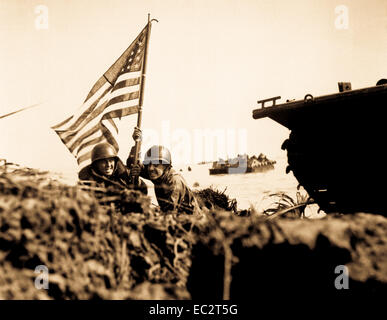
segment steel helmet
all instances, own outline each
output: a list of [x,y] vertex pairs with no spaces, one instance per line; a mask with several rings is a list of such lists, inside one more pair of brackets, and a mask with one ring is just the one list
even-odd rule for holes
[[146,153],[144,159],[144,165],[151,164],[149,163],[156,164],[167,164],[171,165],[171,154],[169,150],[165,147],[163,146],[153,145]]
[[92,150],[91,157],[92,164],[93,163],[98,160],[112,158],[116,158],[117,157],[117,153],[114,147],[108,143],[99,143],[101,144],[97,144]]

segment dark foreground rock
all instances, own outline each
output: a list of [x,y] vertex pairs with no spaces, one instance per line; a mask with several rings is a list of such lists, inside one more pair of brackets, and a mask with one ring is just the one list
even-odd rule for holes
[[[259,218],[244,218],[228,216],[215,217],[216,222],[200,235],[192,253],[192,263],[188,283],[188,288],[193,298],[223,298],[225,289],[231,299],[254,299],[259,296],[273,297],[284,296],[292,297],[296,294],[303,296],[327,294],[326,295],[387,294],[387,219],[381,216],[361,213],[350,215],[336,215],[317,220],[299,219],[279,219],[270,221]],[[336,288],[335,281],[342,287],[343,269],[336,267],[345,265],[348,269],[348,290]],[[226,276],[224,272],[226,266]]]
[[[73,187],[63,185],[58,182],[37,178],[34,174],[22,179],[20,175],[4,174],[0,176],[0,299],[186,299],[190,297],[186,289],[185,280],[188,274],[190,259],[185,256],[189,246],[184,243],[185,232],[184,223],[172,215],[164,215],[150,207],[150,199],[137,192],[123,192],[109,198],[121,204],[122,212],[118,211],[113,204],[105,205],[108,199],[102,199],[91,192],[86,192],[77,186]],[[40,271],[35,272],[38,266],[45,266],[49,273],[49,290],[37,289],[35,284],[43,284]]]
[[[361,213],[342,216],[331,216],[318,220],[280,218],[271,220],[254,212],[248,217],[236,216],[233,211],[219,210],[219,205],[207,205],[211,208],[200,218],[186,215],[164,214],[152,207],[148,198],[137,192],[110,193],[110,199],[105,199],[79,187],[70,187],[33,172],[0,173],[0,299],[170,299],[225,298],[248,299],[266,295],[288,295],[300,290],[306,294],[321,292],[329,294],[356,293],[385,294],[387,290],[387,219],[381,216]],[[349,290],[336,290],[335,285],[335,268],[339,265],[347,265],[349,273]],[[37,288],[40,273],[35,269],[39,266],[47,267],[49,286],[47,290]],[[230,210],[235,208],[222,199],[224,206]],[[120,211],[111,203],[120,203]],[[207,191],[201,194],[211,194]]]

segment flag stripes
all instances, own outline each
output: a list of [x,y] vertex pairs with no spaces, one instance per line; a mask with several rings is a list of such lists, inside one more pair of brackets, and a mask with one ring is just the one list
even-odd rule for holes
[[90,91],[84,102],[76,112],[70,117],[58,124],[52,127],[69,150],[76,157],[80,170],[92,162],[90,158],[91,151],[96,144],[103,142],[108,142],[118,151],[118,145],[116,139],[118,132],[117,120],[129,115],[138,113],[141,90],[141,77],[143,70],[145,55],[145,48],[147,41],[148,26],[146,26],[132,43],[109,69],[99,78]]

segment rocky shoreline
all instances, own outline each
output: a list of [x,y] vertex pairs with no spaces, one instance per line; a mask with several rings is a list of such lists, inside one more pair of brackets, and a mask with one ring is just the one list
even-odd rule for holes
[[[387,219],[383,216],[364,213],[328,215],[322,219],[300,219],[281,217],[272,220],[261,214],[254,212],[247,216],[237,216],[228,202],[226,210],[214,206],[201,218],[186,215],[164,214],[151,204],[149,199],[136,192],[120,192],[114,200],[122,203],[121,212],[79,186],[68,186],[50,178],[49,174],[31,170],[19,169],[9,172],[3,171],[0,176],[0,299],[229,299],[253,299],[259,296],[292,294],[295,290],[309,293],[322,292],[329,294],[385,294],[387,290]],[[335,286],[335,268],[341,265],[348,267],[349,290],[338,290]],[[47,290],[36,288],[37,266],[47,266],[49,286]]]

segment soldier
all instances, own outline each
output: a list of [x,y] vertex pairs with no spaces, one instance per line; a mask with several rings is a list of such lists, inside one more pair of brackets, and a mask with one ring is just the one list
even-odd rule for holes
[[132,178],[130,170],[124,165],[117,155],[117,153],[113,146],[108,143],[100,143],[93,148],[91,158],[92,163],[80,172],[79,175],[80,180],[90,180],[94,181],[99,185],[106,187],[113,186],[125,189],[133,189],[141,191],[143,194],[147,195],[147,186],[142,179],[136,188],[132,182]]
[[161,210],[165,212],[168,211],[173,211],[184,212],[190,214],[198,214],[200,209],[197,201],[192,191],[191,191],[183,177],[172,168],[172,164],[170,151],[165,147],[155,145],[148,150],[145,155],[143,165],[141,172],[141,176],[152,181],[155,188],[155,193]]

